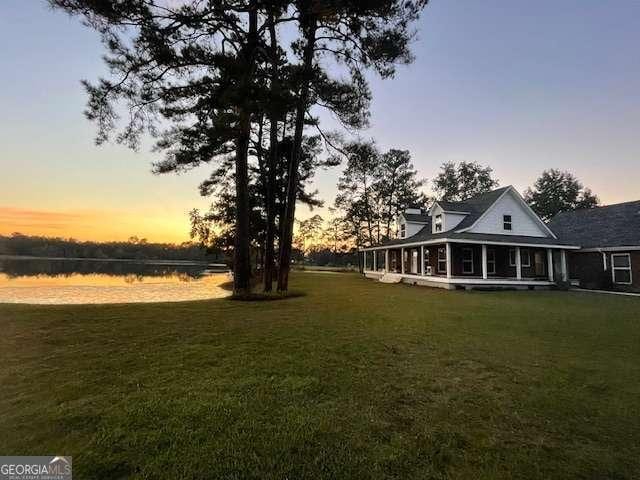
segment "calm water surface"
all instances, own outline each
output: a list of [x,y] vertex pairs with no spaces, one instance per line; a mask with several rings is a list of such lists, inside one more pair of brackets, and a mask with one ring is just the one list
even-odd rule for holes
[[198,264],[187,262],[149,262],[145,261],[38,259],[0,256],[0,303],[65,304],[152,302],[196,300],[229,296],[229,291],[220,287],[231,279],[225,266],[219,265]]

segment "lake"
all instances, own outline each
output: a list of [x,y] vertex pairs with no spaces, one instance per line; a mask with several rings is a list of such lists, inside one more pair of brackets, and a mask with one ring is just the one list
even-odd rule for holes
[[9,257],[0,256],[0,303],[60,304],[128,303],[198,300],[225,297],[231,293],[222,286],[231,280],[226,265],[173,261],[151,261]]

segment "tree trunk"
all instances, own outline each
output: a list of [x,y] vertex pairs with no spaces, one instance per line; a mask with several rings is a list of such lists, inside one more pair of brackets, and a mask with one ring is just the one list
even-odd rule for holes
[[298,170],[301,154],[305,115],[308,105],[310,84],[312,72],[317,22],[315,15],[310,12],[306,12],[305,25],[304,29],[306,42],[303,55],[303,80],[296,108],[295,129],[292,156],[289,166],[288,172],[285,214],[282,220],[282,228],[280,238],[279,266],[277,290],[285,293],[288,289],[288,280],[291,260],[293,231],[297,193],[299,180],[299,174]]
[[392,175],[391,174],[392,181],[389,198],[387,198],[387,204],[389,205],[387,218],[386,233],[387,239],[391,238],[390,232],[391,224],[393,220],[393,196],[396,188],[395,184],[396,180],[396,173],[395,169]]
[[[251,266],[250,255],[250,220],[248,182],[248,150],[251,132],[251,114],[247,99],[239,107],[238,133],[236,141],[235,170],[236,210],[234,248],[234,295],[244,296],[250,293]],[[257,45],[257,5],[254,0],[250,5],[249,20],[249,31],[245,57],[246,63],[242,82],[248,99],[254,64]]]
[[369,246],[371,246],[374,242],[372,226],[372,213],[370,205],[369,189],[368,189],[366,177],[367,173],[365,171],[363,176],[364,186],[364,192],[365,208],[367,220],[367,228],[369,236]]
[[[278,159],[278,112],[272,105],[269,116],[270,130],[270,153],[267,172],[266,191],[266,225],[263,281],[264,279],[264,292],[271,292],[272,288],[273,276],[275,264],[275,244],[276,215],[275,192],[276,174]],[[269,20],[269,28],[271,48],[271,81],[272,99],[278,97],[279,91],[278,66],[278,48],[275,26],[275,21],[272,15]]]

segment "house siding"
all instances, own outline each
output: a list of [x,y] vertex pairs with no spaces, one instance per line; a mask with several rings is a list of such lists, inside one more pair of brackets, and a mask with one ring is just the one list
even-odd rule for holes
[[611,256],[612,252],[605,252],[607,259],[607,270],[605,271],[601,252],[574,252],[569,255],[569,266],[570,278],[578,280],[581,287],[589,289],[601,289],[640,293],[640,251],[616,251],[615,254],[629,254],[631,261],[632,284],[630,285],[613,283],[611,267]]
[[419,232],[426,225],[424,224],[405,221],[406,229],[405,239],[406,238],[413,236]]
[[[439,205],[436,205],[431,213],[433,220],[436,215],[442,215],[442,231],[448,231],[453,229],[464,220],[467,214],[455,213],[450,212],[446,214]],[[437,233],[435,230],[435,221],[432,221],[432,233]]]
[[631,259],[632,276],[633,284],[626,290],[633,292],[640,292],[640,251],[630,251]]
[[573,280],[577,279],[582,288],[595,289],[600,289],[611,288],[610,273],[604,270],[602,254],[597,252],[573,252],[569,254],[568,262],[569,264],[569,277]]
[[[546,237],[550,235],[538,222],[534,220],[523,204],[521,199],[515,197],[513,192],[509,191],[494,204],[469,232],[474,233],[500,234],[511,235],[519,235],[539,237]],[[503,215],[512,215],[512,230],[507,231],[503,229]]]

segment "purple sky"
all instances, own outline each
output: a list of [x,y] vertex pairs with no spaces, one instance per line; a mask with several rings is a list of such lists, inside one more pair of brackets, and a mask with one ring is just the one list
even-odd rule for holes
[[[570,169],[606,203],[640,199],[640,147],[637,140],[640,121],[640,2],[633,0],[600,1],[592,0],[542,0],[537,2],[514,0],[432,0],[419,24],[415,64],[399,70],[397,77],[383,82],[373,78],[372,126],[360,136],[376,139],[381,147],[409,149],[421,176],[432,178],[442,162],[456,159],[490,164],[503,185],[512,184],[522,192],[546,168]],[[187,210],[208,204],[197,195],[197,184],[208,173],[206,167],[182,176],[154,176],[149,173],[153,155],[146,144],[138,154],[118,145],[93,146],[95,128],[82,115],[86,98],[79,79],[93,80],[104,73],[97,34],[40,1],[4,0],[0,4],[0,112],[0,233],[19,231],[104,239],[139,235],[155,240],[179,241],[188,238]],[[339,168],[319,175],[316,186],[328,204],[332,203]]]

